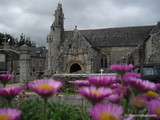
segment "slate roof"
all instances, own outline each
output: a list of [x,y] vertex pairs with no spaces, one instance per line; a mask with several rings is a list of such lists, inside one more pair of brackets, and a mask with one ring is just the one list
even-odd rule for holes
[[160,31],[160,22],[158,22],[157,26],[153,28],[151,32],[149,33],[152,34],[156,33]]
[[[79,31],[93,47],[119,47],[136,46],[146,40],[149,36],[151,31],[155,26],[140,26],[136,27],[131,27],[113,28],[99,29],[83,30],[79,30]],[[65,39],[71,39],[73,35],[73,31],[65,31]]]

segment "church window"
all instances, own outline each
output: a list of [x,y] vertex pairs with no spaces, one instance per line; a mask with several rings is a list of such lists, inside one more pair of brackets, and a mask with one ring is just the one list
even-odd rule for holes
[[61,16],[59,16],[58,25],[61,25]]
[[33,68],[33,72],[35,72],[35,68]]
[[104,61],[104,67],[107,67],[107,58],[105,58]]
[[71,44],[69,44],[69,48],[71,48]]
[[107,68],[108,65],[107,61],[107,57],[102,57],[101,59],[101,63],[100,64],[101,68]]
[[103,58],[101,58],[101,69],[103,66]]

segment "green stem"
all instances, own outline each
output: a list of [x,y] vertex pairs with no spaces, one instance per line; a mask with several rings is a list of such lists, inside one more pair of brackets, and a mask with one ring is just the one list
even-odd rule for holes
[[43,110],[44,114],[43,118],[45,118],[42,120],[47,120],[47,98],[44,98],[44,106]]
[[86,110],[87,112],[86,108],[86,104],[84,99],[82,99],[81,112],[82,120],[86,120],[87,119],[86,116]]
[[5,82],[3,85],[3,88],[7,87],[6,86]]
[[7,103],[7,107],[10,108],[8,107],[12,107],[12,100],[10,99],[6,99]]
[[124,73],[122,74],[121,72],[120,77],[122,87],[124,87],[124,80],[123,79]]

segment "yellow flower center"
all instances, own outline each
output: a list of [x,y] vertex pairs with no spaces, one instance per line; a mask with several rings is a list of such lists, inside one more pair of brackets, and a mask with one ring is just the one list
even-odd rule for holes
[[118,120],[116,117],[109,113],[104,112],[100,115],[100,119],[98,120]]
[[0,120],[10,120],[10,117],[6,115],[2,115],[4,114],[0,115]]
[[54,87],[47,84],[43,84],[43,85],[38,86],[38,89],[44,91],[50,91],[54,90]]
[[98,97],[99,95],[100,97],[100,93],[98,91],[94,90],[95,91],[91,91],[91,95],[92,94]]
[[157,108],[155,112],[158,117],[160,117],[160,108]]
[[149,97],[155,98],[160,96],[159,95],[159,94],[153,91],[149,91],[145,94]]

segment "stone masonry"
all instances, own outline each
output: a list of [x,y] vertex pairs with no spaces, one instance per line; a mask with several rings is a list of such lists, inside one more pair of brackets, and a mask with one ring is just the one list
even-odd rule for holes
[[160,37],[160,22],[156,25],[148,26],[126,27],[116,28],[94,29],[90,30],[78,30],[77,25],[74,30],[66,31],[64,29],[64,15],[63,11],[62,4],[59,3],[54,15],[55,18],[53,23],[50,28],[50,32],[47,37],[48,47],[48,62],[47,73],[51,75],[57,73],[92,73],[99,72],[102,67],[106,71],[108,70],[108,66],[112,64],[129,63],[136,64],[134,65],[149,63],[160,63],[159,59],[160,55],[160,43],[159,45]]

